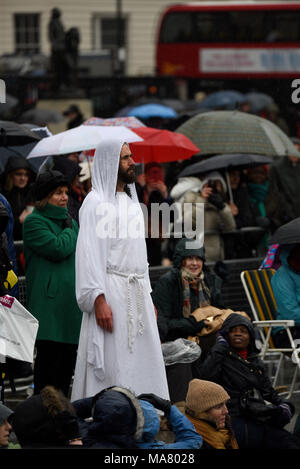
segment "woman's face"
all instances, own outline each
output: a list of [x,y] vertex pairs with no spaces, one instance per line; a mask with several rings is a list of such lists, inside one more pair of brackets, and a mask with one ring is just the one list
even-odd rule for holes
[[12,180],[13,186],[17,187],[21,189],[25,187],[26,187],[27,184],[29,179],[29,171],[25,169],[21,169],[21,168],[12,172]]
[[232,189],[236,189],[239,186],[240,182],[240,172],[238,170],[234,170],[229,172],[229,176],[230,184]]
[[59,207],[67,207],[68,199],[68,187],[66,186],[59,186],[54,192],[48,199],[48,203]]
[[209,419],[216,425],[217,429],[221,429],[225,428],[226,417],[228,414],[228,410],[225,402],[222,403],[213,407],[207,411],[205,412],[209,415]]
[[247,327],[246,327],[242,325],[238,325],[230,329],[229,333],[228,333],[230,344],[232,347],[238,350],[242,350],[247,348],[250,342],[250,336]]
[[203,265],[203,261],[200,257],[196,256],[189,256],[184,259],[182,265],[186,270],[193,274],[197,276],[201,273]]

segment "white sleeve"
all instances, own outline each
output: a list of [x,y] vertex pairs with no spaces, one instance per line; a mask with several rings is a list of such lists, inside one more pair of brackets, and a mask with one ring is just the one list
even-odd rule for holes
[[97,206],[101,203],[98,197],[91,193],[89,193],[80,210],[79,226],[80,225],[76,248],[76,296],[79,307],[83,312],[90,313],[94,310],[94,303],[96,298],[100,295],[106,293],[106,270],[109,245],[109,238],[101,238],[97,236],[97,223],[100,222],[96,212]]

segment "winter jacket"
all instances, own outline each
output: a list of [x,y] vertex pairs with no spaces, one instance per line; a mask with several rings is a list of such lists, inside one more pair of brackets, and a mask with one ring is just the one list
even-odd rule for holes
[[[224,343],[218,341],[212,348],[208,356],[200,368],[200,374],[199,378],[215,382],[223,386],[229,395],[230,399],[227,405],[231,418],[241,416],[240,400],[243,395],[250,391],[251,394],[257,393],[263,399],[277,406],[282,403],[286,402],[278,395],[277,391],[273,388],[262,361],[258,355],[258,351],[255,344],[255,333],[252,323],[241,315],[237,314],[231,314],[225,321],[219,335],[225,339]],[[248,354],[247,359],[242,358],[229,344],[228,334],[230,329],[239,325],[244,325],[248,329],[250,337],[250,343],[248,346]],[[291,410],[294,411],[293,405],[289,403]]]
[[137,441],[138,448],[145,449],[165,449],[169,450],[174,449],[200,449],[202,445],[202,438],[196,431],[192,423],[188,419],[188,418],[179,411],[175,405],[171,406],[170,414],[167,416],[168,420],[172,426],[172,430],[175,436],[175,440],[174,443],[166,443],[155,439],[160,427],[160,421],[156,410],[153,405],[146,401],[140,400],[140,402],[144,416],[144,428],[142,438]]
[[[202,260],[205,256],[203,248],[195,249],[188,249],[186,243],[189,240],[181,240],[176,246],[173,261],[173,266],[167,273],[160,277],[156,283],[152,293],[152,300],[158,312],[158,323],[159,331],[162,342],[179,338],[186,338],[189,336],[195,336],[198,330],[198,325],[194,318],[185,318],[183,315],[183,292],[181,276],[181,268],[182,260],[186,257],[194,255],[199,256]],[[222,280],[207,268],[203,264],[204,280],[210,291],[211,295],[211,305],[216,307],[223,308],[221,293]],[[198,298],[191,289],[191,312],[199,307]]]
[[[287,260],[289,253],[293,246],[286,248],[281,248],[280,256],[281,266],[272,277],[271,283],[277,306],[277,311],[276,320],[285,320],[289,319],[295,321],[295,326],[300,328],[300,275],[293,271],[289,266]],[[273,328],[273,333],[276,334],[281,330],[283,330],[283,327]]]
[[124,388],[113,387],[92,397],[80,399],[72,402],[73,407],[75,408],[83,441],[83,446],[91,448],[116,448],[137,448],[136,440],[142,436],[144,420],[140,402],[132,393]]
[[10,173],[19,169],[25,169],[29,171],[30,177],[27,185],[23,188],[19,188],[15,186],[9,191],[3,188],[2,193],[9,203],[13,214],[14,220],[13,234],[14,240],[22,240],[22,225],[19,220],[19,217],[27,205],[31,204],[33,200],[32,193],[31,184],[34,179],[34,173],[33,169],[26,159],[22,157],[14,156],[9,158],[5,166],[5,170],[1,176],[3,186],[5,187],[5,182],[7,177]]
[[75,252],[78,230],[78,225],[72,219],[72,228],[63,228],[68,214],[67,209],[48,204],[41,210],[35,209],[24,221],[24,246],[28,309],[39,321],[37,340],[50,340],[64,343],[77,344],[79,336],[82,314],[78,307],[75,294]]
[[[222,232],[229,232],[235,229],[236,227],[235,221],[230,208],[228,204],[225,204],[224,208],[220,210],[210,203],[198,193],[190,191],[185,194],[184,199],[184,212],[185,216],[192,216],[193,229],[195,229],[196,217],[197,203],[205,203],[204,218],[204,230],[205,228],[204,242],[206,253],[206,260],[213,262],[224,259],[224,248],[222,236]],[[208,234],[209,231],[214,231],[214,234]]]

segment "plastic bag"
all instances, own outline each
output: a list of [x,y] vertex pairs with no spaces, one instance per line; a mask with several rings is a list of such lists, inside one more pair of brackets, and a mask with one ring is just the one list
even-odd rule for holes
[[164,362],[166,366],[172,365],[178,363],[192,363],[200,357],[201,353],[201,349],[196,342],[181,338],[179,338],[174,341],[167,342],[162,344],[162,350],[163,354]]

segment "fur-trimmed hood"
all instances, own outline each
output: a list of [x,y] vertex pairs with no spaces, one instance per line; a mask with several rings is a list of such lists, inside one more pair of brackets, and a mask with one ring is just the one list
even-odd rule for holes
[[[135,395],[129,390],[125,388],[116,386],[111,387],[103,390],[93,397],[76,400],[72,403],[76,411],[78,418],[82,420],[81,426],[83,434],[84,440],[87,446],[103,447],[107,444],[113,444],[120,448],[135,447],[136,441],[140,439],[143,433],[144,423],[144,415],[139,401]],[[93,419],[87,423],[86,419]]]

